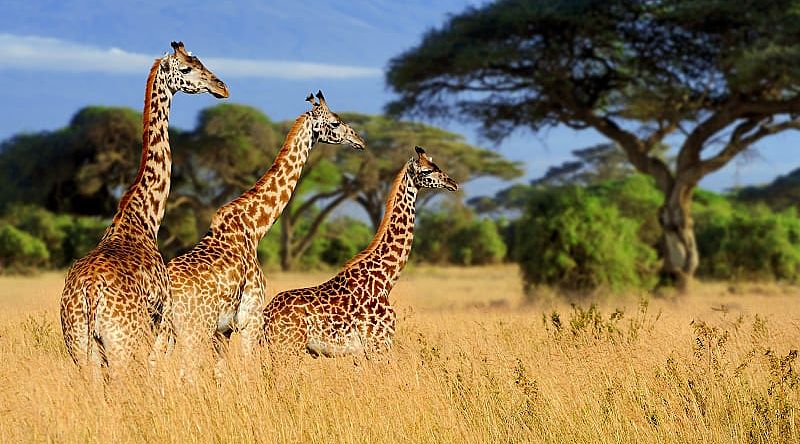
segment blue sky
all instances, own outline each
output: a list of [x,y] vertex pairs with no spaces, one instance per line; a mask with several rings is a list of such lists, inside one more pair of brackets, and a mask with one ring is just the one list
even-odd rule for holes
[[[8,1],[0,18],[0,82],[3,86],[3,99],[0,103],[0,140],[17,133],[54,129],[64,126],[77,109],[90,104],[141,108],[145,80],[151,60],[168,50],[170,40],[181,40],[228,84],[232,92],[229,101],[257,106],[275,120],[290,119],[306,109],[305,95],[312,90],[322,89],[334,110],[379,113],[392,96],[384,84],[383,73],[389,59],[419,42],[425,31],[444,22],[447,17],[481,1],[408,1],[254,1],[223,2],[200,0],[171,2],[135,1]],[[523,130],[498,145],[477,139],[473,127],[447,122],[434,123],[465,135],[470,142],[498,151],[509,158],[525,162],[527,179],[540,176],[549,166],[568,160],[570,150],[605,141],[593,131],[576,132],[560,127],[534,134]],[[704,180],[701,185],[717,190],[754,183],[763,183],[800,166],[800,152],[795,147],[800,141],[800,133],[782,133],[757,145],[752,154],[739,159]],[[173,104],[171,124],[182,128],[193,128],[199,109],[218,103],[211,96],[178,95]],[[504,185],[494,181],[481,180],[466,186],[469,195],[489,193]]]

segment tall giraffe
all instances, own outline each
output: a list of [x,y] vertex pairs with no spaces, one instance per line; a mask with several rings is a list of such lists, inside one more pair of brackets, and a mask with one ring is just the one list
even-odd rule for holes
[[308,352],[314,356],[321,355],[331,357],[368,351],[383,351],[391,348],[395,327],[395,314],[388,297],[406,262],[412,246],[416,198],[420,188],[445,188],[451,191],[459,189],[457,183],[445,174],[420,147],[416,147],[418,158],[409,160],[397,174],[389,193],[383,218],[375,236],[368,247],[348,262],[336,276],[318,286],[284,291],[275,296],[264,309],[265,337],[272,352]]
[[137,359],[150,350],[148,346],[162,326],[163,311],[169,308],[170,301],[167,269],[157,247],[157,234],[164,214],[170,186],[171,158],[168,129],[169,112],[173,95],[179,91],[192,94],[207,92],[218,98],[229,97],[228,87],[209,70],[179,42],[172,42],[173,53],[168,53],[153,62],[146,84],[143,117],[143,147],[139,170],[133,183],[120,200],[115,216],[95,249],[74,263],[67,276],[60,304],[62,328],[67,350],[78,365],[92,364],[96,369],[106,364],[112,370],[125,367],[131,359]]
[[315,103],[313,95],[307,97],[313,108],[300,115],[293,124],[273,164],[251,189],[218,210],[213,218],[208,233],[188,252],[168,262],[173,301],[171,317],[175,332],[176,346],[184,362],[195,357],[197,351],[208,350],[213,342],[218,359],[221,345],[228,340],[234,330],[241,332],[244,353],[249,354],[260,340],[263,331],[261,311],[265,302],[266,281],[255,251],[259,242],[271,227],[289,201],[311,149],[318,142],[333,144],[348,144],[357,149],[364,149],[365,141],[336,114],[330,111],[321,91],[316,96],[319,101]]

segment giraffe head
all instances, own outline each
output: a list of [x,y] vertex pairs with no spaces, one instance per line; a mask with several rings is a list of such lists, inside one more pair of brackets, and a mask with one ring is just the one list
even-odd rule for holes
[[433,161],[432,157],[428,156],[422,147],[416,145],[415,149],[418,157],[409,160],[409,172],[416,187],[419,188],[444,188],[450,191],[454,191],[458,189],[458,184],[437,166]]
[[308,95],[307,99],[312,105],[312,109],[307,113],[311,120],[316,143],[317,142],[332,144],[342,144],[346,143],[357,149],[364,149],[366,144],[362,137],[351,127],[346,123],[335,113],[330,110],[321,91],[316,94],[316,102],[313,93]]
[[166,54],[161,60],[161,69],[167,72],[168,85],[173,93],[180,91],[191,94],[207,92],[218,98],[225,98],[229,97],[228,87],[201,63],[199,59],[186,51],[182,42],[172,42],[171,45],[174,51],[172,54]]

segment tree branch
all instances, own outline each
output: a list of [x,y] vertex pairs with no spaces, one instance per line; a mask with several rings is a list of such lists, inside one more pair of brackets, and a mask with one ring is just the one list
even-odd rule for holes
[[653,177],[660,189],[665,190],[669,189],[674,181],[673,176],[668,167],[662,160],[649,155],[655,144],[648,145],[633,134],[625,130],[610,118],[598,116],[589,111],[579,111],[582,119],[606,137],[618,143],[636,169]]
[[345,193],[343,189],[339,188],[328,192],[320,192],[303,202],[300,206],[295,209],[294,214],[298,215],[303,213],[308,210],[320,200],[333,197],[341,193]]
[[320,227],[331,211],[341,204],[342,202],[351,197],[352,193],[344,193],[325,206],[315,217],[305,235],[298,244],[293,253],[294,258],[301,256],[310,246],[312,241]]
[[718,153],[714,156],[700,162],[695,173],[698,181],[704,176],[721,168],[739,153],[743,151],[753,144],[767,136],[789,129],[800,129],[800,119],[793,119],[770,125],[768,120],[763,120],[749,119],[737,125],[733,132],[727,145]]

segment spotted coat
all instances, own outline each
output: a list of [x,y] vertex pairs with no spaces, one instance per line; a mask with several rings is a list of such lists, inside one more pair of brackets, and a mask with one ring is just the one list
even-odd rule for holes
[[389,300],[389,295],[407,261],[412,246],[416,198],[420,188],[444,188],[453,191],[459,186],[428,158],[423,149],[417,147],[419,158],[410,160],[398,173],[388,196],[384,215],[377,233],[369,246],[346,264],[336,276],[317,286],[284,291],[275,296],[263,310],[265,338],[270,350],[277,353],[288,352],[293,353],[306,351],[315,356],[321,355],[331,357],[356,353],[385,351],[391,347],[395,330],[396,316]]
[[90,365],[95,369],[107,364],[111,369],[128,367],[130,359],[144,357],[162,325],[163,313],[170,303],[168,276],[165,264],[158,250],[156,240],[170,187],[171,157],[168,129],[169,112],[173,94],[178,91],[190,93],[208,92],[218,97],[228,97],[228,87],[184,48],[183,43],[173,43],[174,52],[156,60],[147,79],[143,119],[143,148],[139,171],[134,182],[120,200],[116,214],[96,248],[73,264],[67,275],[60,302],[62,330],[68,353],[78,365]]
[[244,353],[249,355],[260,340],[262,332],[262,314],[266,290],[266,280],[257,257],[257,245],[279,216],[290,199],[312,147],[318,142],[333,144],[349,144],[356,149],[363,149],[365,144],[360,136],[329,109],[321,92],[317,94],[318,103],[311,94],[306,100],[312,102],[312,109],[298,117],[288,134],[272,166],[251,189],[217,211],[207,234],[188,252],[171,260],[168,265],[173,294],[172,319],[175,329],[176,346],[184,363],[196,362],[197,354],[214,346],[218,355],[220,345],[227,341],[233,331],[240,331]]

